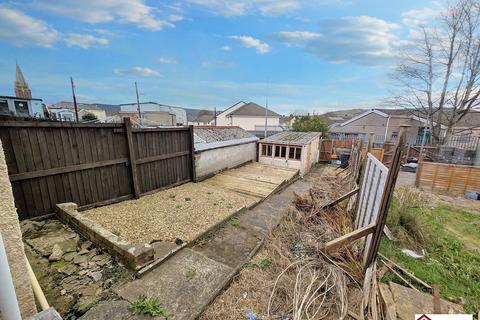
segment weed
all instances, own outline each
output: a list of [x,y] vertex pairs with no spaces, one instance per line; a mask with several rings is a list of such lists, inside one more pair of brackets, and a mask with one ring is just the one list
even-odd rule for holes
[[260,268],[265,269],[270,268],[272,263],[269,259],[264,259],[260,261],[259,266]]
[[182,205],[181,204],[178,204],[174,207],[178,209],[182,208]]
[[176,195],[174,194],[170,194],[169,197],[171,199],[175,199]]
[[213,194],[213,192],[209,191],[206,193],[209,195]]
[[238,227],[239,225],[239,219],[237,217],[233,217],[235,218],[232,218],[228,221],[231,226]]
[[188,280],[192,280],[196,275],[196,269],[189,269],[186,273],[186,277]]
[[229,205],[228,203],[226,207],[229,209],[233,208],[232,204],[229,203]]
[[153,297],[148,297],[144,295],[140,296],[134,301],[130,305],[130,309],[135,316],[136,314],[149,315],[153,317],[163,317],[168,320],[169,316],[166,310],[159,302],[157,298]]
[[121,233],[119,230],[115,229],[113,231],[112,229],[112,234],[113,234],[118,237],[122,234]]
[[247,262],[246,262],[241,265],[241,269],[245,269],[258,267],[257,266],[256,264],[249,261]]
[[53,262],[51,265],[51,268],[56,271],[57,271],[66,265],[66,261],[62,260],[58,260],[60,261]]

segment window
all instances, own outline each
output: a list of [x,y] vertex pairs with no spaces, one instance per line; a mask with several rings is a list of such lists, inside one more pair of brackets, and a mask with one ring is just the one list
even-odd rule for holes
[[10,112],[8,106],[8,102],[5,100],[0,100],[0,114],[9,114]]
[[286,158],[286,146],[282,146],[281,149],[281,158]]
[[300,147],[289,147],[289,159],[301,160],[301,152],[302,148]]
[[29,112],[28,105],[26,101],[19,101],[15,100],[14,102],[15,108],[17,115],[24,116],[29,116]]
[[275,146],[275,157],[280,157],[280,146]]
[[266,145],[262,145],[262,151],[261,155],[263,156],[267,155],[267,146]]
[[295,158],[296,160],[300,160],[301,159],[301,155],[302,149],[300,148],[294,148],[296,149],[295,154]]

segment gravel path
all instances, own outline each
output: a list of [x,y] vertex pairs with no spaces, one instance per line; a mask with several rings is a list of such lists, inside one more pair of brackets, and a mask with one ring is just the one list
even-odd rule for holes
[[224,189],[213,187],[204,183],[187,183],[180,186],[148,195],[136,200],[131,200],[89,210],[83,212],[84,215],[99,223],[114,233],[134,244],[145,243],[155,240],[174,241],[178,238],[184,241],[190,241],[216,223],[222,220],[243,206],[248,206],[259,199]]

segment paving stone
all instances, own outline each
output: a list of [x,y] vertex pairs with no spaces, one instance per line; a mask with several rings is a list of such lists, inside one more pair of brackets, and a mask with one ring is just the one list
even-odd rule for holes
[[63,273],[69,275],[70,275],[76,272],[77,270],[77,269],[74,265],[70,264],[68,264],[58,269],[58,272]]
[[99,281],[102,277],[103,276],[102,271],[94,271],[96,272],[91,272],[87,274],[95,281],[93,282],[95,282]]
[[48,259],[48,260],[53,262],[54,261],[59,261],[62,257],[63,253],[64,253],[60,246],[57,244],[55,244],[52,249],[52,252]]
[[83,264],[81,263],[86,263],[87,261],[87,256],[82,255],[78,255],[73,259],[73,263],[77,264],[78,265]]
[[238,226],[227,225],[226,227],[221,229],[214,237],[208,240],[208,242],[195,246],[193,250],[197,251],[210,258],[234,268],[235,268],[243,263],[248,259],[252,252],[262,241],[264,235],[252,228],[245,228]]
[[[190,249],[183,249],[164,263],[141,278],[128,283],[115,290],[121,297],[131,302],[138,298],[140,295],[144,295],[157,297],[159,301],[171,315],[171,319],[196,319],[204,308],[209,304],[211,300],[228,282],[232,275],[233,269],[223,264],[210,259],[197,252]],[[186,275],[188,271],[194,269],[195,271],[195,277],[189,280]]]
[[64,252],[71,252],[76,251],[77,246],[79,239],[78,235],[76,235],[72,238],[70,233],[62,229],[46,233],[35,238],[25,240],[33,249],[39,253],[44,256],[50,256],[54,245],[58,244]]
[[170,253],[170,252],[178,247],[175,243],[170,242],[166,241],[159,241],[151,243],[151,245],[154,249],[154,260],[161,258],[162,258]]
[[156,319],[149,316],[139,315],[133,315],[129,308],[130,303],[124,300],[117,301],[107,301],[95,306],[86,312],[79,320],[110,320],[114,319],[125,320],[151,320]]
[[66,253],[63,257],[64,260],[68,262],[73,261],[76,256],[78,256],[78,253],[76,252],[68,252],[70,253]]

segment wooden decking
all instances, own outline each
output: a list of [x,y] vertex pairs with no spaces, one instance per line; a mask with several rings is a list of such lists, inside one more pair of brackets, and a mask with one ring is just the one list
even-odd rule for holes
[[241,194],[245,194],[263,199],[267,197],[277,189],[292,179],[298,174],[298,170],[294,169],[271,166],[256,163],[252,163],[235,169],[228,170],[218,174],[202,183],[209,185],[218,188],[218,187],[227,189]]

